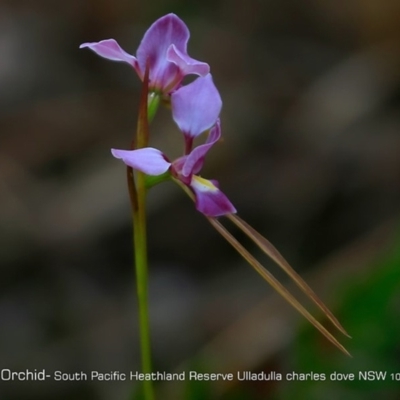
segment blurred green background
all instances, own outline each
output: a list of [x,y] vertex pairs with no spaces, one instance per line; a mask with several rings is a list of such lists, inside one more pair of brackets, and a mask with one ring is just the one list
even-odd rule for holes
[[[393,0],[307,1],[282,0],[149,1],[103,0],[13,0],[0,3],[0,369],[62,371],[133,371],[140,370],[136,302],[132,261],[130,214],[124,167],[110,156],[110,148],[128,148],[136,124],[140,82],[128,66],[101,59],[88,50],[78,50],[79,44],[113,37],[133,55],[145,31],[154,20],[173,11],[185,21],[191,32],[189,55],[209,63],[224,104],[221,116],[223,140],[208,154],[203,176],[217,179],[244,219],[270,240],[333,310],[353,339],[337,336],[354,358],[345,357],[302,319],[233,251],[196,210],[180,189],[168,183],[154,188],[149,195],[149,236],[151,319],[155,369],[168,372],[190,370],[209,372],[263,371],[281,373],[355,374],[355,381],[263,381],[169,384],[157,384],[158,399],[346,399],[399,399],[400,382],[391,379],[390,373],[400,373],[400,296],[399,284],[400,244],[400,2]],[[10,400],[90,399],[97,400],[131,399],[138,388],[130,382],[0,382],[0,398]],[[160,110],[151,128],[151,143],[173,158],[181,152],[182,139],[167,110]],[[360,381],[359,371],[387,371],[386,380]],[[248,245],[273,272],[292,288],[272,263]]]

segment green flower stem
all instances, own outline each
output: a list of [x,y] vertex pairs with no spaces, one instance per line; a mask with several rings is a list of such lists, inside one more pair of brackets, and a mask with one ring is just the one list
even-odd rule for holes
[[[144,374],[152,372],[151,349],[148,303],[148,268],[147,249],[146,214],[146,198],[145,177],[143,173],[138,172],[136,181],[137,185],[136,197],[137,203],[133,210],[134,247],[135,253],[135,261],[137,288],[139,311],[140,339],[142,370]],[[145,400],[154,400],[154,392],[151,380],[143,380],[144,396]]]
[[[133,215],[133,225],[134,237],[133,241],[139,313],[140,340],[142,371],[145,375],[152,373],[151,348],[148,299],[148,269],[147,246],[146,207],[146,178],[144,174],[139,171],[136,174],[136,180],[132,169],[128,167],[128,185],[131,199]],[[143,83],[139,111],[136,140],[136,150],[147,146],[149,137],[148,87],[149,66],[147,62]],[[153,385],[151,380],[143,380],[143,392],[145,400],[155,400]],[[153,103],[152,109],[153,117],[157,108],[157,104]]]

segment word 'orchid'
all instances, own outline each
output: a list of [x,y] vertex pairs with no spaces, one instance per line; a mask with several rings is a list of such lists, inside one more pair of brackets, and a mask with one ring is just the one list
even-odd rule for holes
[[145,34],[137,50],[136,57],[125,52],[114,39],[109,39],[98,42],[81,44],[80,48],[89,48],[99,55],[109,60],[125,62],[132,66],[135,69],[141,80],[143,80],[147,61],[149,64],[149,90],[157,92],[166,95],[178,87],[186,75],[193,74],[201,76],[205,76],[209,71],[209,64],[198,61],[190,57],[187,52],[187,44],[190,36],[190,32],[184,22],[174,14],[168,14],[152,24]]

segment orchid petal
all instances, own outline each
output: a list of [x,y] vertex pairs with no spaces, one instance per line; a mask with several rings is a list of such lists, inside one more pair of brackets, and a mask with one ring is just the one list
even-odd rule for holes
[[111,150],[112,154],[115,158],[121,159],[127,165],[146,174],[156,176],[161,174],[167,171],[172,164],[166,160],[162,152],[154,148],[148,147],[135,150],[123,150],[113,149]]
[[173,118],[180,129],[186,136],[193,138],[199,135],[206,130],[212,127],[217,121],[222,105],[222,101],[218,91],[213,82],[211,75],[208,74],[204,77],[199,77],[193,82],[180,88],[171,95],[171,101]]
[[128,63],[136,69],[138,64],[137,59],[133,56],[124,51],[114,39],[109,39],[98,42],[80,44],[80,48],[89,48],[97,54],[102,57],[114,61],[120,61]]
[[187,43],[190,37],[190,33],[185,23],[176,15],[171,13],[155,21],[146,32],[137,50],[137,57],[141,74],[143,75],[147,61],[149,61],[151,74],[150,72],[151,87],[155,87],[162,90],[172,90],[179,84],[185,75],[190,73],[194,74],[203,75],[207,73],[209,68],[207,64],[198,61],[191,58],[187,55]]
[[232,213],[236,213],[236,209],[225,195],[218,188],[214,183],[195,175],[193,175],[190,186],[194,193],[196,199],[195,201],[197,210],[210,217],[216,217]]
[[196,74],[202,76],[206,75],[209,71],[208,64],[201,62],[190,57],[187,53],[187,44],[190,36],[190,32],[184,22],[174,14],[168,14],[154,22],[146,32],[137,50],[137,58],[129,54],[122,49],[114,39],[110,39],[92,43],[84,43],[79,48],[89,48],[102,57],[115,61],[122,61],[127,63],[134,67],[141,80],[143,80],[147,62],[149,65],[150,71],[149,75],[150,83],[149,87],[152,90],[160,91],[165,95],[176,89],[180,84],[184,76],[190,74]]
[[169,48],[167,52],[167,59],[177,65],[181,71],[183,75],[195,74],[200,76],[204,76],[208,74],[210,70],[209,64],[194,59],[189,56],[186,52],[183,52],[178,49],[174,43]]
[[207,139],[206,143],[195,148],[186,158],[182,168],[182,175],[186,177],[192,174],[196,174],[200,171],[203,166],[205,157],[207,153],[216,142],[220,139],[221,135],[220,122],[218,120],[215,126],[211,130]]

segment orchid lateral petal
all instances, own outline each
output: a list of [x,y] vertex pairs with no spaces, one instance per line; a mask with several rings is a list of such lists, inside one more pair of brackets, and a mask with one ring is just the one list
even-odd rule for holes
[[192,174],[196,174],[202,169],[204,162],[205,157],[207,153],[216,142],[220,139],[221,135],[220,122],[218,120],[215,126],[211,130],[207,139],[206,143],[195,148],[191,152],[185,159],[182,169],[182,175],[186,177],[190,176]]
[[269,257],[280,267],[285,271],[285,272],[308,297],[320,308],[337,329],[347,336],[350,337],[334,315],[309,286],[293,269],[279,252],[270,242],[237,215],[229,215],[228,218],[237,226]]
[[326,328],[322,325],[302,306],[280,282],[255,259],[227,230],[221,223],[214,218],[207,218],[211,224],[239,253],[264,279],[286,300],[332,343],[346,355],[350,356],[350,354]]
[[191,73],[202,75],[207,73],[205,66],[209,68],[207,64],[200,62],[189,57],[187,53],[187,43],[190,37],[190,33],[185,23],[176,15],[171,13],[160,18],[152,24],[145,34],[140,44],[136,53],[141,73],[143,76],[147,59],[150,63],[150,87],[157,88],[163,91],[167,89],[172,90],[178,85],[186,74]]
[[209,64],[194,59],[187,55],[187,53],[181,51],[177,48],[175,44],[172,44],[169,48],[167,52],[167,59],[177,65],[183,74],[184,75],[195,74],[200,76],[204,76],[208,74],[210,70]]
[[173,118],[176,123],[186,137],[193,138],[199,135],[203,132],[211,128],[217,121],[222,105],[222,101],[218,91],[213,82],[211,75],[208,74],[204,77],[199,77],[193,82],[176,90],[171,96],[171,102]]
[[205,216],[216,217],[232,213],[236,213],[236,209],[222,191],[212,182],[197,176],[193,174],[190,186],[195,195],[195,201],[196,209],[204,214]]
[[149,147],[135,150],[123,150],[113,149],[111,150],[112,154],[115,158],[121,159],[126,165],[131,167],[134,169],[142,172],[149,175],[156,176],[165,173],[170,167],[171,163],[166,160],[162,152],[154,148]]
[[118,61],[125,62],[137,69],[138,64],[137,59],[133,56],[124,51],[114,39],[101,40],[103,41],[97,42],[87,43],[81,44],[79,48],[89,48],[97,54],[102,57],[114,61]]

